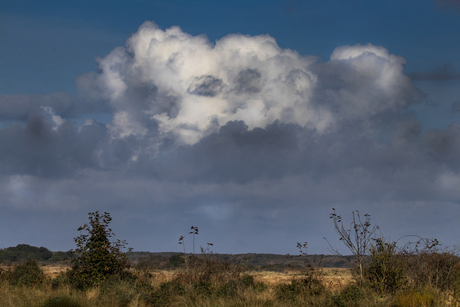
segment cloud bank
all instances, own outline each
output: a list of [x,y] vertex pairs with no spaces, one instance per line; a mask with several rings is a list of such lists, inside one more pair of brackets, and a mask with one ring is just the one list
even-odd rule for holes
[[[0,97],[0,119],[16,119],[18,123],[0,128],[0,177],[4,208],[10,212],[51,212],[50,217],[65,212],[84,213],[97,209],[114,212],[125,218],[121,227],[142,250],[146,240],[153,240],[159,249],[170,250],[181,233],[174,229],[190,225],[207,225],[216,238],[223,235],[228,242],[227,248],[217,252],[269,251],[281,253],[292,242],[308,239],[291,237],[290,233],[303,233],[316,241],[327,233],[327,215],[332,206],[348,211],[359,209],[379,214],[384,224],[394,231],[398,218],[385,216],[390,208],[400,208],[412,229],[429,230],[416,225],[429,211],[411,212],[408,208],[428,208],[437,201],[452,209],[460,203],[460,194],[457,184],[460,180],[460,126],[455,122],[445,131],[433,130],[423,131],[423,123],[412,115],[409,107],[420,102],[420,93],[403,70],[406,60],[383,47],[370,44],[337,47],[326,62],[278,46],[275,39],[268,35],[253,36],[231,34],[211,44],[205,36],[193,36],[176,27],[163,30],[151,22],[145,22],[124,46],[116,48],[105,57],[97,59],[98,69],[76,78],[83,100],[70,100],[60,94],[36,97]],[[113,122],[105,124],[88,117],[82,126],[71,121],[64,110],[84,110],[88,113],[99,108],[112,112]],[[162,228],[167,237],[152,239],[138,234]],[[270,247],[273,240],[280,241],[280,247]]]

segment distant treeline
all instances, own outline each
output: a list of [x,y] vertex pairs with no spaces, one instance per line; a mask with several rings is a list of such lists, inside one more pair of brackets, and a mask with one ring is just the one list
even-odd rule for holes
[[[247,254],[239,254],[235,255],[225,254],[215,254],[214,256],[225,261],[234,261],[256,269],[276,271],[280,271],[292,268],[300,268],[305,266],[305,262],[316,267],[326,267],[349,268],[353,260],[353,256],[347,256],[343,257],[332,255],[309,255],[305,257],[280,255],[278,254],[260,254],[251,253]],[[37,247],[26,244],[20,244],[15,247],[9,247],[4,249],[0,249],[0,263],[6,264],[23,262],[30,259],[45,263],[55,263],[64,261],[75,257],[71,252],[53,252],[44,247]],[[130,252],[126,254],[133,265],[153,269],[163,269],[171,266],[171,257],[181,253],[165,252],[161,253],[141,252]]]
[[4,249],[0,249],[0,263],[6,264],[11,263],[19,262],[23,262],[29,259],[33,259],[37,261],[43,262],[47,262],[51,263],[60,262],[72,258],[73,254],[69,252],[53,252],[44,247],[39,247],[31,246],[27,244],[20,244],[15,247],[9,247]]
[[[234,255],[226,254],[214,254],[213,257],[222,260],[241,264],[250,269],[256,269],[271,271],[281,271],[300,268],[304,268],[306,264],[315,267],[350,268],[355,256],[320,255],[294,256],[274,254],[263,254],[249,253],[247,254],[238,254]],[[126,254],[133,265],[141,268],[158,269],[167,268],[171,263],[170,258],[174,255],[181,255],[181,253],[177,253],[165,252],[161,253],[139,252],[130,252]]]

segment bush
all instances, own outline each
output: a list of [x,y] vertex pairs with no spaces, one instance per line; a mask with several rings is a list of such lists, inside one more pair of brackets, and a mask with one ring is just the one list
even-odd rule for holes
[[128,306],[130,304],[137,294],[137,290],[133,283],[129,281],[124,281],[117,278],[117,276],[111,276],[101,282],[99,286],[101,299],[109,299],[112,303],[116,303],[117,306],[124,307]]
[[390,243],[386,242],[382,239],[376,239],[374,244],[371,247],[371,253],[368,265],[365,270],[365,276],[371,287],[381,293],[388,292],[393,292],[406,284],[405,272],[403,269],[401,256],[396,247],[396,243]]
[[7,272],[7,279],[10,284],[17,286],[25,286],[29,287],[38,285],[44,282],[45,276],[43,272],[35,260],[30,259],[24,263],[17,266],[11,271]]
[[169,259],[169,264],[174,267],[178,267],[185,263],[185,262],[184,258],[177,254],[172,256]]
[[397,293],[394,299],[392,306],[397,307],[410,307],[431,306],[435,306],[438,298],[438,294],[434,289],[430,288],[424,288],[417,290],[413,289],[411,290]]
[[[420,288],[427,287],[442,291],[453,290],[458,286],[458,281],[460,274],[460,259],[453,250],[440,249],[438,240],[432,240],[422,239],[414,244],[416,244],[415,248],[411,249],[406,246],[401,252],[403,268],[409,282],[409,286],[413,288]],[[417,248],[422,243],[422,249]]]
[[72,269],[71,273],[74,286],[80,289],[83,289],[100,284],[104,280],[111,276],[117,275],[121,278],[130,275],[126,271],[130,266],[127,256],[122,250],[125,246],[127,242],[118,240],[113,243],[108,239],[114,235],[108,226],[111,220],[110,214],[106,212],[102,215],[98,211],[89,213],[90,223],[78,228],[79,231],[85,230],[89,234],[83,234],[75,239],[77,247],[75,251],[77,257],[72,260]]
[[201,256],[190,256],[187,260],[187,265],[176,273],[176,279],[184,285],[186,284],[211,283],[216,288],[226,283],[231,280],[238,280],[241,276],[244,267],[238,263],[233,263],[231,260],[223,261],[212,255],[204,254]]
[[340,307],[359,306],[359,302],[364,298],[364,293],[362,289],[358,286],[355,284],[350,284],[342,290],[340,294],[333,297],[333,300],[336,306]]
[[180,296],[185,294],[185,287],[177,280],[172,281],[166,282],[161,284],[158,290],[154,291],[154,293],[147,298],[145,298],[145,301],[148,306],[152,305],[153,306],[168,306],[174,296]]
[[293,279],[290,284],[282,284],[277,287],[275,291],[277,298],[283,300],[289,300],[296,301],[299,297],[308,296],[317,296],[325,292],[325,288],[323,284],[321,279],[315,276],[311,276],[307,275],[301,279]]

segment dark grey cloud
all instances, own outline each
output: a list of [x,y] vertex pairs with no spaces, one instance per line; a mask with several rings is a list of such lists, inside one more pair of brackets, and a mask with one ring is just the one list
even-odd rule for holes
[[457,123],[452,123],[447,129],[443,131],[435,130],[430,130],[425,133],[423,137],[423,143],[429,151],[431,158],[436,160],[441,163],[449,167],[450,170],[455,171],[459,171],[460,164],[459,166],[460,144],[460,125]]
[[459,80],[460,78],[460,73],[454,69],[456,68],[450,63],[445,63],[440,67],[432,71],[424,72],[414,72],[406,74],[414,81],[438,81]]
[[[351,124],[343,122],[341,128],[332,133],[324,134],[298,125],[275,122],[264,128],[249,129],[243,121],[231,121],[193,145],[179,145],[164,139],[154,156],[149,138],[131,136],[121,139],[112,139],[105,125],[90,120],[81,129],[67,122],[57,126],[46,111],[30,117],[24,126],[12,126],[1,130],[0,171],[0,192],[4,197],[3,209],[16,214],[22,210],[33,210],[39,214],[43,212],[68,221],[60,236],[72,238],[78,226],[85,221],[87,212],[97,209],[112,212],[115,221],[114,229],[137,249],[160,250],[174,250],[177,238],[184,233],[185,225],[199,225],[203,241],[216,243],[216,252],[258,251],[263,252],[290,252],[290,246],[302,239],[310,242],[314,251],[327,252],[315,237],[329,236],[328,214],[331,207],[338,207],[345,216],[349,210],[357,209],[373,214],[385,233],[397,236],[406,233],[395,231],[397,222],[394,217],[385,217],[385,211],[393,206],[416,209],[427,201],[455,204],[460,196],[455,191],[456,174],[460,169],[460,130],[456,124],[445,131],[421,132],[421,123],[414,119],[400,120],[395,123],[387,136],[364,133],[365,122]],[[415,218],[424,215],[426,211],[420,211],[406,221],[411,227],[411,233],[417,229]],[[254,243],[244,232],[269,236]],[[227,244],[220,244],[223,232],[238,228],[224,237]],[[57,238],[67,248],[73,248],[69,243]],[[151,233],[168,233],[158,237]],[[268,243],[277,241],[276,247]],[[144,245],[148,240],[152,246]]]
[[439,81],[456,80],[460,79],[460,73],[448,72],[438,72],[434,71],[432,72],[418,72],[408,73],[407,75],[414,81]]
[[59,93],[54,93],[38,95],[0,95],[0,120],[17,120],[22,121],[26,120],[31,113],[37,112],[44,107],[50,107],[61,116],[65,118],[75,118],[90,113],[106,113],[111,111],[110,107],[102,101],[97,102],[86,100],[80,97],[72,97],[67,94],[57,92]]
[[60,114],[67,112],[71,108],[73,103],[71,98],[67,94],[61,93],[51,93],[53,94],[41,95],[0,95],[0,119],[7,120],[23,120],[27,118],[31,112],[37,112],[42,107],[51,107]]
[[14,174],[29,175],[48,178],[59,178],[72,176],[85,168],[100,169],[107,163],[99,160],[98,153],[103,143],[107,143],[108,139],[105,126],[93,120],[88,120],[83,127],[78,128],[71,122],[56,123],[48,112],[43,111],[30,114],[25,125],[13,125],[0,130],[0,140],[2,144],[0,151],[0,173],[13,175]]
[[234,89],[236,92],[241,93],[249,94],[254,93],[258,93],[261,89],[261,74],[258,70],[249,68],[239,72],[234,81],[236,85]]
[[190,93],[195,95],[213,97],[217,95],[221,92],[223,85],[223,79],[216,78],[210,75],[206,75],[199,77],[195,78],[193,82],[190,85],[187,90]]

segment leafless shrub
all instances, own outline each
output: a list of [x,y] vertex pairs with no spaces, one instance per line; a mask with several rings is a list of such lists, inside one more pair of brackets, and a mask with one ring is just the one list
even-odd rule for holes
[[[358,268],[359,280],[362,286],[364,279],[364,264],[365,256],[368,255],[370,246],[375,237],[375,233],[379,228],[376,224],[371,228],[370,217],[369,213],[364,215],[365,219],[363,222],[358,211],[352,211],[352,221],[349,228],[345,228],[343,222],[342,217],[336,213],[335,209],[333,207],[333,213],[330,214],[330,218],[333,220],[334,226],[334,230],[339,234],[339,238],[355,257],[358,263]],[[331,253],[341,255],[337,250],[332,247],[325,237],[324,239],[329,243]]]

